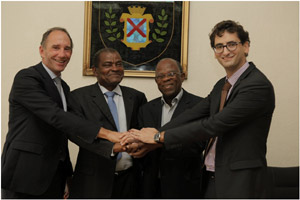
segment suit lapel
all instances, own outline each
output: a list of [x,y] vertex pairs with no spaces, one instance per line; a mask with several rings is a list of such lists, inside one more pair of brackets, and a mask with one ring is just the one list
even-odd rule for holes
[[171,120],[176,117],[183,112],[184,112],[184,110],[189,106],[187,105],[191,102],[190,101],[187,96],[188,96],[188,94],[183,88],[183,94],[181,100],[180,99],[179,103],[174,112]]
[[59,107],[63,108],[63,106],[62,102],[61,97],[56,86],[54,82],[51,78],[47,71],[45,70],[42,64],[43,63],[39,63],[39,64],[35,66],[35,69],[41,74],[45,89],[47,92],[59,106]]
[[[98,83],[96,83],[92,88],[91,97],[96,106],[98,107],[103,114],[108,120],[115,128],[116,131],[117,129],[117,128],[114,121],[113,117],[106,101],[104,95],[100,89],[98,85]],[[98,110],[95,109],[94,111],[96,115],[99,115]]]
[[225,103],[225,104],[224,107],[228,101],[229,102],[232,96],[234,96],[234,91],[235,93],[236,89],[240,84],[243,79],[247,77],[250,72],[251,74],[251,72],[255,67],[255,65],[251,62],[249,62],[250,65],[249,66],[245,72],[241,74],[241,75],[238,79],[236,83],[234,85],[231,91],[230,95]]
[[157,126],[156,128],[160,128],[161,127],[162,115],[162,105],[161,98],[158,98],[157,100],[152,103],[152,112],[155,113],[151,116],[154,118],[154,122],[155,122]]
[[126,117],[127,124],[127,128],[129,128],[131,123],[131,121],[134,105],[133,95],[124,87],[122,86],[120,86],[122,92],[124,104]]

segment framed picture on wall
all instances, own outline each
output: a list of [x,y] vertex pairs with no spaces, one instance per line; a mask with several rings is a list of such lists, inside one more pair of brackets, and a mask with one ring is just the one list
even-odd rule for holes
[[185,1],[163,1],[159,2],[149,1],[99,1],[95,2],[85,2],[84,48],[83,69],[83,75],[92,75],[93,55],[102,48],[114,48],[119,52],[123,60],[125,72],[125,76],[140,77],[155,77],[154,73],[156,65],[160,59],[168,57],[173,58],[181,63],[183,70],[187,75],[188,22],[189,12],[189,2]]

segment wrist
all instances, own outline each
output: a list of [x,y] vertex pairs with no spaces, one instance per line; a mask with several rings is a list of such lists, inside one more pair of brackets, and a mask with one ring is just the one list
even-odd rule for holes
[[157,132],[154,136],[154,141],[159,144],[164,142],[164,131],[162,132]]

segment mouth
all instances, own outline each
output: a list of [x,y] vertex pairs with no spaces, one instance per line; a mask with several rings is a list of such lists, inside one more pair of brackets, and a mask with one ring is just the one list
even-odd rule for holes
[[66,64],[67,62],[67,60],[59,60],[55,59],[53,60],[59,64]]
[[166,84],[168,85],[164,85],[165,90],[166,89],[170,89],[174,87],[174,85],[172,84]]
[[234,55],[227,55],[229,56],[225,56],[221,58],[225,61],[229,61],[233,59],[234,57]]

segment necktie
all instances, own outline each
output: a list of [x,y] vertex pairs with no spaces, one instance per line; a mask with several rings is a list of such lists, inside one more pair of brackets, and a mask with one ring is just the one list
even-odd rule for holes
[[226,80],[224,85],[222,89],[221,98],[219,111],[221,111],[223,109],[226,99],[228,93],[231,87],[231,84]]
[[107,96],[108,104],[108,105],[110,109],[112,115],[114,119],[114,121],[116,125],[118,131],[119,131],[119,127],[118,114],[117,108],[115,102],[113,98],[115,94],[115,92],[107,91],[109,92],[105,92],[106,98]]
[[[111,114],[112,114],[118,131],[120,131],[119,125],[118,114],[117,108],[115,102],[113,98],[115,94],[115,92],[107,91],[106,93],[105,91],[106,98],[107,96],[108,103],[109,109],[110,107]],[[122,154],[120,153],[118,153],[117,158],[118,161],[122,156]]]
[[[231,87],[231,84],[227,81],[229,80],[226,80],[224,85],[222,89],[221,96],[219,111],[221,111],[223,108],[227,98],[227,95]],[[204,154],[205,159],[205,163],[209,162],[208,161],[207,155],[210,150],[210,149],[212,146],[216,141],[216,137],[212,137],[214,138],[210,138],[210,139],[207,146],[205,150],[205,156]]]
[[63,107],[64,111],[67,111],[67,106],[65,96],[62,88],[61,79],[60,77],[57,77],[53,79],[55,81],[56,85],[57,88],[61,97],[62,103],[63,103]]

